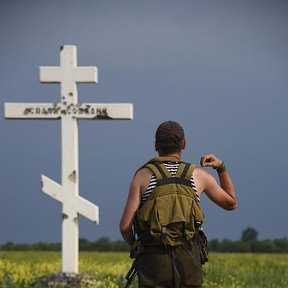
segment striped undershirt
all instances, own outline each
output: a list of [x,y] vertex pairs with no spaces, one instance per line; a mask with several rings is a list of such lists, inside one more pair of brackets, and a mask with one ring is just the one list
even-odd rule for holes
[[[143,205],[147,198],[148,198],[155,188],[157,183],[157,180],[155,174],[153,173],[149,184],[146,190],[142,195],[141,201],[141,205]],[[176,174],[180,164],[179,162],[163,162],[164,165],[172,176],[174,177]],[[191,184],[192,188],[196,195],[199,202],[200,202],[200,198],[197,193],[196,186],[194,180],[193,175],[191,175]]]

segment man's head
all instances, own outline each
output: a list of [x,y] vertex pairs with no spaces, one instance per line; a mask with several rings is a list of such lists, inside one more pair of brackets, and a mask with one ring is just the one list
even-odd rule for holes
[[181,152],[181,150],[185,148],[185,136],[184,131],[181,125],[178,123],[174,121],[166,121],[161,124],[158,127],[156,131],[155,138],[155,148],[158,152],[166,154],[177,153]]

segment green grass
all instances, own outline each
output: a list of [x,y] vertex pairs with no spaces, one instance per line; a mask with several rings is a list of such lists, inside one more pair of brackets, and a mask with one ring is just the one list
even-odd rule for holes
[[204,265],[204,271],[206,272],[205,283],[204,287],[231,288],[237,287],[261,288],[288,287],[288,254],[246,254],[236,253],[232,254],[228,253],[227,254],[221,253],[213,254],[211,253],[209,262]]
[[[288,254],[264,254],[210,253],[209,262],[204,265],[203,269],[205,273],[205,280],[203,288],[217,287],[218,288],[236,288],[240,287],[257,288],[276,288],[288,287]],[[42,276],[61,272],[61,257],[60,253],[54,252],[0,252],[0,287],[5,288],[30,288],[31,283]],[[116,253],[80,252],[79,272],[93,276],[96,281],[92,284],[87,283],[82,287],[101,288],[112,288],[123,287],[124,283],[124,276],[130,267],[131,263],[127,253]],[[137,279],[130,288],[137,287]]]

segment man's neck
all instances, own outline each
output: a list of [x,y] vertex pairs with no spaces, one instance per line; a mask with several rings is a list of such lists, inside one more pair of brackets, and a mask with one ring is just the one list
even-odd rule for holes
[[171,157],[176,158],[179,162],[181,158],[181,153],[174,153],[168,154],[158,153],[160,157]]

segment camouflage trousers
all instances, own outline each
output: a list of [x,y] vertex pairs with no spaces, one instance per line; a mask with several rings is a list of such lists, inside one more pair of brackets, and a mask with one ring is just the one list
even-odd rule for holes
[[202,287],[203,279],[203,273],[200,258],[199,246],[194,243],[189,244],[172,247],[164,247],[163,245],[149,246],[145,246],[143,252],[138,257],[137,265],[138,277],[138,288],[191,288]]

